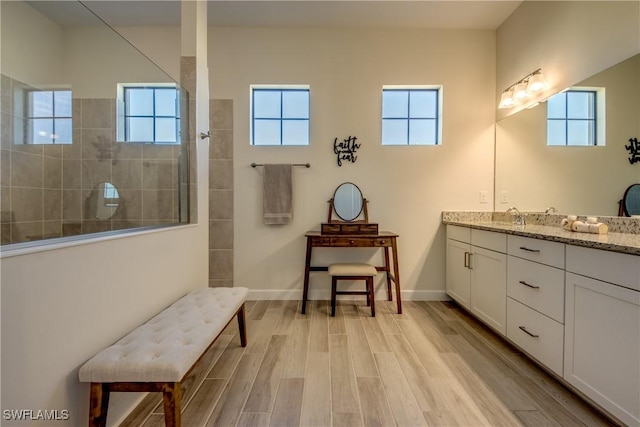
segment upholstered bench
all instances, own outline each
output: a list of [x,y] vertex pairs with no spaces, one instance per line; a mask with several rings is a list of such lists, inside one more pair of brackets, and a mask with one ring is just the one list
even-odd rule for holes
[[228,324],[237,316],[242,347],[247,346],[244,303],[248,293],[248,288],[235,287],[231,288],[203,288],[192,291],[112,345],[102,350],[82,366],[79,371],[79,381],[91,383],[89,426],[104,426],[106,422],[110,392],[163,392],[165,426],[177,427],[181,426],[181,383]]
[[[335,316],[336,296],[341,294],[356,295],[367,295],[367,305],[371,307],[372,317],[375,317],[375,299],[373,277],[377,275],[377,271],[375,267],[366,263],[335,263],[328,266],[328,273],[332,278],[331,303],[331,316]],[[340,280],[365,280],[366,286],[366,291],[337,291],[337,282]]]

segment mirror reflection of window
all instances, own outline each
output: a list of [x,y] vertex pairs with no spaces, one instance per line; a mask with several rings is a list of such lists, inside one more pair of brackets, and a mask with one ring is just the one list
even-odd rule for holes
[[27,144],[72,144],[72,92],[69,90],[30,90],[26,92],[26,98]]
[[557,94],[549,98],[547,102],[547,146],[592,146],[605,145],[604,136],[604,129],[598,129],[600,123],[604,123],[604,92],[600,96],[598,88],[573,88]]
[[119,140],[126,142],[133,142],[163,144],[180,144],[180,116],[179,93],[174,85],[167,86],[145,85],[121,85],[118,91],[122,93],[121,102],[124,112],[119,118]]

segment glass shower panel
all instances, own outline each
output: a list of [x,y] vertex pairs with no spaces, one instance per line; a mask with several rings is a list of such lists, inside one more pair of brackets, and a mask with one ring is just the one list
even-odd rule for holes
[[[77,238],[96,233],[117,233],[134,229],[176,225],[189,221],[189,149],[188,120],[188,94],[179,84],[100,19],[85,5],[76,1],[54,1],[40,2],[12,1],[1,3],[0,120],[0,234],[2,249],[47,243],[53,239]],[[156,99],[152,90],[149,102],[128,104],[122,88],[127,85],[161,88]],[[119,137],[127,127],[127,120],[143,121],[131,143]],[[128,117],[128,111],[134,111],[138,117]]]

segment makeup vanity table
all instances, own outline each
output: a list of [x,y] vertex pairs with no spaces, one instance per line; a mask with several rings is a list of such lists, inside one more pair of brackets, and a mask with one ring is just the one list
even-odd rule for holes
[[[378,231],[378,225],[368,222],[367,200],[363,198],[360,190],[355,184],[347,182],[339,185],[330,201],[327,222],[321,225],[321,230],[308,231],[305,235],[307,240],[306,249],[302,306],[301,313],[305,315],[308,296],[310,272],[328,271],[328,266],[311,266],[313,248],[383,248],[384,265],[375,267],[377,271],[386,273],[387,293],[389,302],[393,300],[392,286],[390,282],[394,281],[398,314],[402,314],[397,242],[398,235],[392,232],[384,231]],[[356,220],[363,214],[365,220]],[[338,221],[333,218],[334,214],[338,216]]]
[[[376,234],[369,235],[355,234],[349,234],[331,235],[323,234],[319,231],[310,231],[305,234],[307,240],[305,262],[305,271],[303,289],[302,314],[305,314],[308,295],[309,280],[310,272],[315,271],[328,271],[328,266],[311,266],[311,260],[313,248],[319,247],[332,248],[382,248],[384,252],[384,266],[376,266],[376,270],[386,272],[388,300],[392,301],[392,293],[391,282],[394,281],[396,296],[398,314],[402,314],[402,306],[401,302],[397,242],[398,235],[394,233],[382,231]],[[392,268],[390,264],[390,258],[392,261]],[[391,248],[391,254],[388,252]]]

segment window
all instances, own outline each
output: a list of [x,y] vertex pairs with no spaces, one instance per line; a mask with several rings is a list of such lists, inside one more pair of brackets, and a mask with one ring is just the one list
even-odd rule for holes
[[382,145],[441,145],[441,122],[442,86],[416,87],[398,87],[384,86],[382,94]]
[[547,146],[589,146],[604,145],[604,89],[600,90],[596,88],[573,88],[553,96],[547,101]]
[[251,86],[251,145],[309,145],[309,128],[310,124],[309,103],[309,85],[302,86]]
[[119,91],[123,106],[124,113],[120,115],[122,123],[119,123],[118,140],[126,142],[136,142],[166,144],[180,144],[180,115],[179,96],[175,86],[143,86],[123,85]]
[[27,126],[27,144],[72,144],[72,94],[70,90],[28,90],[27,95],[26,107],[27,112],[26,116]]

